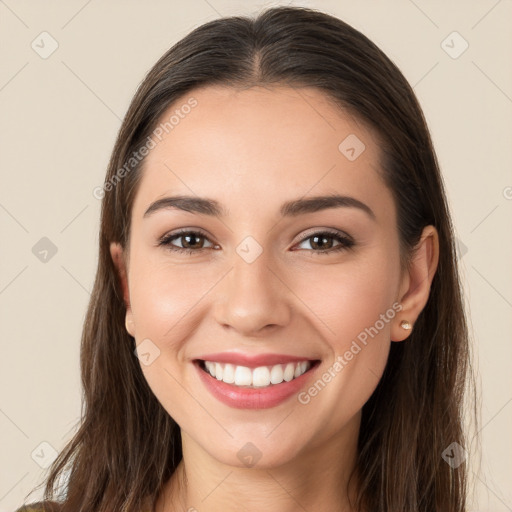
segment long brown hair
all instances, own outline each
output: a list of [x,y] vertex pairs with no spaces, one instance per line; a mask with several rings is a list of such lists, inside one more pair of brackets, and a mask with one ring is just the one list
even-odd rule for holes
[[[136,512],[152,510],[163,484],[171,477],[182,457],[180,429],[153,394],[144,377],[135,353],[135,340],[126,332],[123,296],[109,249],[112,241],[128,247],[131,209],[140,179],[143,160],[132,157],[150,138],[163,113],[178,100],[185,102],[197,87],[213,84],[246,88],[255,85],[281,85],[318,88],[337,105],[371,127],[381,140],[380,170],[396,202],[402,261],[406,265],[425,225],[434,225],[439,234],[440,258],[428,301],[406,343],[392,343],[387,366],[375,391],[363,408],[356,469],[361,481],[355,509],[385,512],[465,512],[468,470],[465,463],[455,468],[443,460],[443,451],[453,443],[465,446],[463,416],[466,385],[471,368],[467,327],[458,272],[454,236],[440,171],[424,116],[410,85],[389,58],[364,35],[337,18],[312,9],[293,7],[270,8],[254,18],[238,16],[214,20],[198,27],[163,55],[139,86],[120,129],[107,172],[102,201],[99,264],[81,339],[81,372],[83,387],[83,407],[80,427],[52,465],[46,483],[45,500],[59,499],[61,512]],[[69,482],[56,497],[54,486],[66,471]]]

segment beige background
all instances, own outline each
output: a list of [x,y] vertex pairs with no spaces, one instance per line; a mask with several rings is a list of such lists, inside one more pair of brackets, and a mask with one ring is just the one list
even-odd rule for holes
[[[142,1],[101,1],[97,0],[47,1],[0,0],[1,67],[0,76],[1,187],[0,192],[0,327],[1,331],[0,386],[0,512],[12,512],[46,473],[41,466],[52,459],[52,447],[59,452],[73,433],[80,411],[79,343],[84,314],[95,274],[100,203],[91,192],[101,184],[117,131],[134,91],[148,69],[174,43],[198,25],[221,16],[256,13],[266,5],[285,3],[232,0]],[[512,385],[511,358],[512,262],[511,216],[512,202],[512,1],[466,1],[327,1],[291,2],[315,7],[340,17],[370,37],[395,61],[413,86],[425,111],[442,167],[458,237],[468,310],[472,319],[478,376],[481,386],[481,470],[473,463],[475,499],[470,511],[512,511]],[[32,251],[42,237],[48,237],[58,250],[43,263]],[[470,47],[456,59],[443,50],[443,41],[455,30],[464,39],[448,39],[453,52],[461,49],[465,39]],[[55,52],[43,60],[39,53],[50,50],[52,41],[45,31],[59,44]],[[465,447],[476,457],[475,444]],[[40,490],[30,496],[34,500],[42,494]]]

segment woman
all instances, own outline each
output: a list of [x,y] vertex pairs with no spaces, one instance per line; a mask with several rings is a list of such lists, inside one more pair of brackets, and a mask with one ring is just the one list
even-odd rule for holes
[[[335,17],[305,8],[280,7],[267,10],[255,19],[236,17],[214,20],[194,30],[159,59],[138,90],[121,127],[103,187],[94,193],[103,197],[98,271],[83,332],[81,360],[85,407],[80,429],[53,464],[46,487],[47,504],[62,512],[216,510],[433,511],[466,511],[467,474],[462,423],[462,403],[469,365],[468,338],[455,256],[454,239],[442,180],[426,123],[412,89],[395,65],[366,37]],[[64,471],[69,471],[67,487],[57,497],[52,490]]]

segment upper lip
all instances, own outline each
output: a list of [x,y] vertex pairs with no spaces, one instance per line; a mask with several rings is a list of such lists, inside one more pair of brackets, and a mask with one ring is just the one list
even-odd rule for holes
[[198,357],[199,360],[223,363],[228,363],[240,366],[252,367],[267,366],[271,366],[283,363],[307,361],[315,361],[316,359],[307,357],[282,354],[275,354],[271,353],[263,354],[247,354],[232,352],[219,353],[208,354]]

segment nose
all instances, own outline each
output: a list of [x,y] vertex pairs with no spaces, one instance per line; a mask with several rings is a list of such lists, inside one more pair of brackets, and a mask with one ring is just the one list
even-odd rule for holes
[[287,325],[291,317],[291,302],[293,295],[287,286],[278,270],[270,267],[268,259],[262,254],[253,262],[249,263],[235,253],[233,257],[233,264],[232,268],[221,282],[217,292],[215,307],[215,317],[218,323],[226,329],[230,328],[245,336],[257,336],[267,332],[268,330]]

